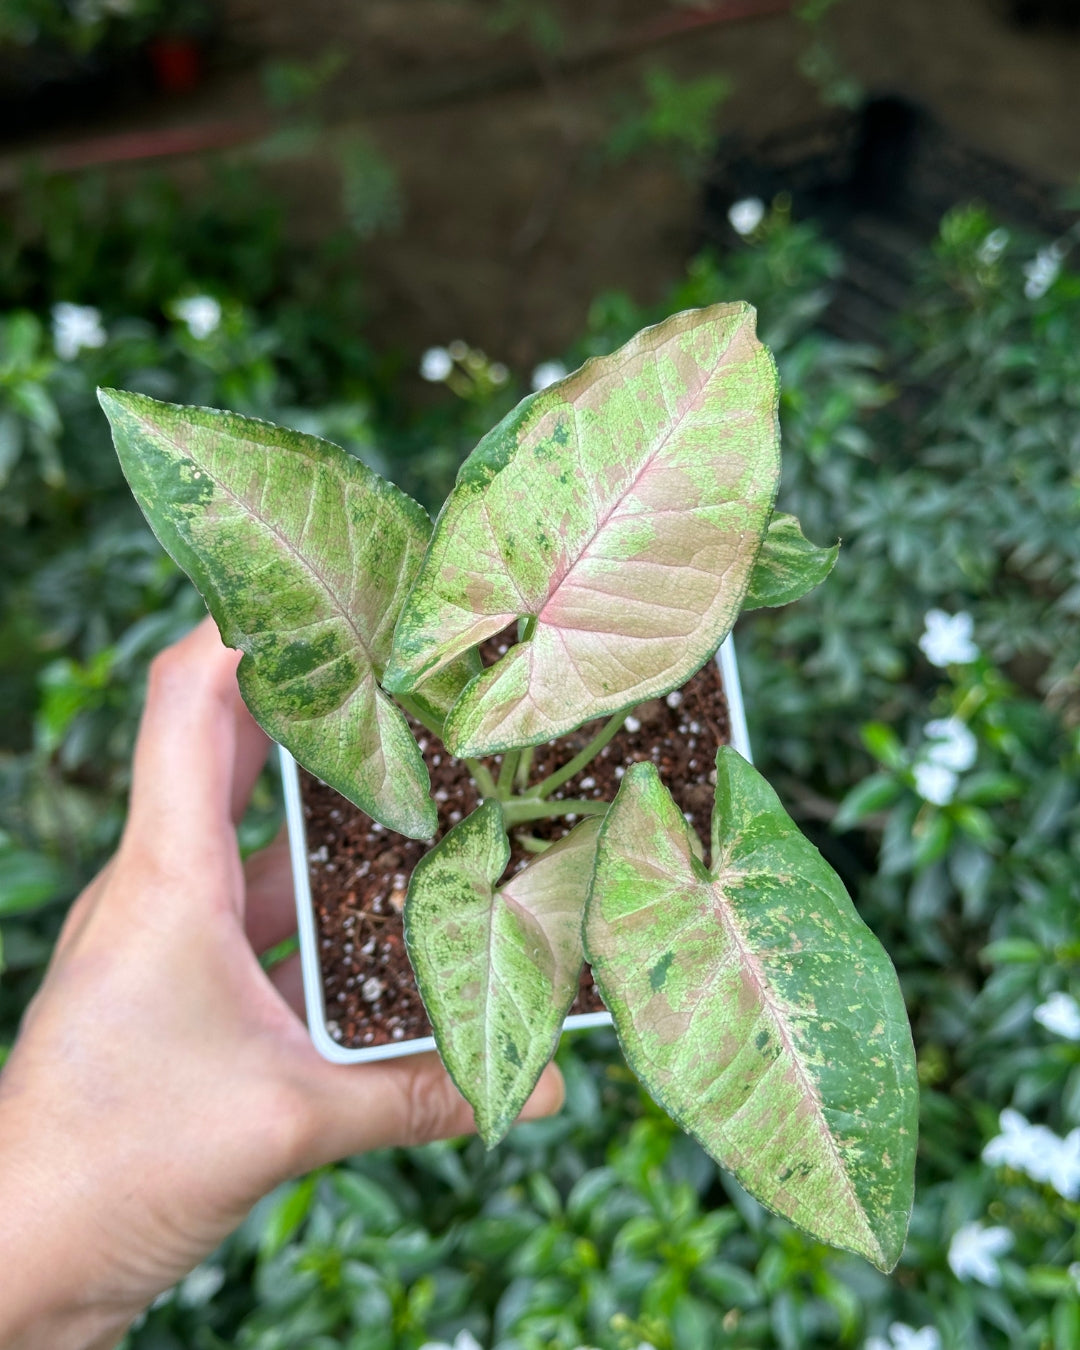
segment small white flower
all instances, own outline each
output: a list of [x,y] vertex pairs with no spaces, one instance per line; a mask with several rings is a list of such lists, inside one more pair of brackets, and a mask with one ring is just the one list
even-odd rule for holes
[[978,260],[985,265],[989,266],[996,262],[1001,256],[1008,244],[1010,237],[1009,231],[1003,228],[996,228],[987,234],[979,247],[977,254]]
[[565,378],[568,372],[566,366],[558,360],[549,360],[539,364],[534,368],[531,378],[531,388],[537,392]]
[[1037,1179],[1044,1179],[1045,1163],[1060,1142],[1057,1136],[1045,1126],[1031,1124],[1021,1113],[1011,1108],[1005,1108],[999,1118],[1001,1133],[987,1143],[982,1152],[983,1161],[992,1166],[1011,1166]]
[[961,774],[975,765],[978,753],[978,743],[974,734],[960,718],[953,716],[948,718],[931,720],[924,728],[924,735],[929,743],[923,751],[923,757],[928,763],[940,766]]
[[1080,1004],[1068,994],[1060,991],[1052,994],[1034,1010],[1033,1016],[1035,1021],[1051,1032],[1071,1041],[1080,1041]]
[[735,202],[731,206],[728,211],[728,219],[733,229],[742,236],[748,236],[759,226],[765,215],[765,204],[759,197],[748,197]]
[[1011,1166],[1023,1172],[1034,1181],[1051,1185],[1063,1198],[1070,1200],[1080,1199],[1080,1128],[1075,1129],[1063,1139],[1046,1126],[1030,1124],[1021,1113],[1007,1108],[1000,1116],[1002,1133],[989,1141],[983,1150],[982,1157],[987,1164]]
[[953,1236],[948,1251],[948,1262],[955,1276],[962,1280],[973,1279],[987,1286],[996,1287],[1001,1284],[1001,1274],[998,1259],[1013,1246],[1013,1235],[1007,1228],[1000,1226],[984,1227],[980,1222],[973,1222],[962,1226]]
[[972,616],[964,610],[952,616],[939,609],[931,609],[924,617],[925,628],[918,645],[932,665],[943,667],[953,664],[967,664],[974,661],[979,655],[979,649],[973,640],[974,622]]
[[929,803],[939,806],[945,806],[953,800],[959,782],[958,775],[952,770],[941,765],[927,762],[920,762],[913,765],[914,787],[919,796]]
[[426,350],[421,358],[420,371],[421,377],[430,382],[444,382],[453,370],[453,359],[449,351],[443,347],[433,347]]
[[202,1264],[191,1271],[179,1284],[176,1290],[177,1300],[180,1305],[186,1307],[202,1307],[209,1303],[222,1287],[225,1281],[225,1270],[219,1265]]
[[186,325],[192,337],[198,340],[202,340],[208,337],[219,328],[222,317],[222,307],[219,301],[213,296],[202,294],[178,300],[174,306],[174,311],[178,319]]
[[1065,1138],[1060,1140],[1050,1159],[1047,1180],[1063,1199],[1074,1201],[1080,1199],[1080,1128],[1074,1128]]
[[100,348],[107,342],[107,335],[102,324],[100,311],[94,307],[61,302],[52,307],[53,340],[56,353],[63,360],[73,360],[83,348]]
[[1065,251],[1056,243],[1039,251],[1033,259],[1024,265],[1023,270],[1026,279],[1024,289],[1025,297],[1033,301],[1042,298],[1058,278]]
[[873,1336],[866,1341],[864,1350],[941,1350],[941,1337],[934,1326],[926,1326],[916,1330],[906,1323],[894,1322],[888,1327],[887,1338]]

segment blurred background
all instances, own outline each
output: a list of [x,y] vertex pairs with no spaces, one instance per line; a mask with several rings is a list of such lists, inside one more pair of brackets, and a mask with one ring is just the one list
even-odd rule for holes
[[[833,579],[797,607],[749,616],[736,632],[756,757],[796,819],[837,868],[897,965],[913,1020],[923,1093],[918,1197],[905,1259],[890,1278],[811,1241],[749,1200],[637,1090],[607,1032],[567,1039],[560,1053],[570,1095],[560,1119],[522,1127],[492,1155],[471,1141],[356,1159],[283,1188],[130,1334],[132,1350],[419,1350],[808,1348],[1073,1350],[1080,1345],[1080,809],[1080,117],[1079,0],[592,0],[307,0],[1,0],[0,47],[0,1057],[11,1040],[69,901],[113,845],[123,816],[130,749],[149,658],[199,616],[199,600],[152,538],[124,487],[93,392],[99,383],[248,412],[330,437],[436,509],[471,445],[522,395],[675,309],[738,297],[754,301],[783,375],[784,506],[818,543],[845,542]],[[267,840],[278,822],[269,781],[242,829],[245,848]]]

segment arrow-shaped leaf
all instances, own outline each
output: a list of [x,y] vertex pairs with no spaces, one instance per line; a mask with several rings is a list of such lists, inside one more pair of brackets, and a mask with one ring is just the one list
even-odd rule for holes
[[581,925],[595,850],[598,819],[588,818],[498,889],[494,887],[511,856],[498,801],[491,799],[450,831],[418,864],[412,876],[405,908],[406,939],[415,974],[442,1058],[460,1091],[472,1105],[481,1137],[490,1148],[499,1141],[519,1114],[557,1044],[563,1021],[577,991],[582,959]]
[[821,549],[806,539],[797,518],[789,514],[775,513],[753,569],[743,608],[776,607],[794,602],[825,580],[835,564],[839,551],[839,544]]
[[713,653],[739,613],[779,482],[778,381],[771,355],[755,338],[753,308],[735,303],[682,313],[644,331],[610,357],[594,359],[568,378],[526,399],[482,440],[465,464],[438,520],[427,556],[399,621],[385,687],[400,692],[517,618],[533,618],[531,636],[469,685],[447,719],[443,738],[454,754],[473,755],[539,742],[678,686]]
[[242,695],[261,726],[308,768],[381,823],[411,837],[428,838],[438,826],[424,762],[403,714],[378,688],[397,617],[428,540],[430,526],[424,509],[357,460],[326,441],[235,414],[163,403],[132,393],[102,389],[98,395],[112,426],[116,448],[133,493],[161,543],[197,585],[227,644],[245,652],[238,671]]
[[602,826],[586,922],[586,951],[630,1064],[659,1103],[757,1198],[819,1238],[861,1254],[886,1271],[893,1267],[902,1251],[912,1198],[917,1122],[917,1087],[912,1044],[899,984],[885,952],[858,916],[839,879],[785,813],[769,785],[734,750],[718,752],[711,870],[694,856],[687,824],[651,764],[631,767]]

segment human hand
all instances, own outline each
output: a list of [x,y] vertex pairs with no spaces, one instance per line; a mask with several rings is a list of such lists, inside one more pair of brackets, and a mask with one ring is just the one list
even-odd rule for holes
[[[240,1222],[254,1202],[282,1180],[348,1154],[391,1144],[416,1144],[473,1130],[472,1113],[433,1054],[351,1067],[330,1065],[315,1052],[302,1021],[298,957],[265,973],[257,957],[294,931],[291,870],[284,840],[241,864],[234,833],[269,746],[240,699],[234,675],[240,654],[225,649],[209,619],[155,661],[135,754],[130,812],[118,852],[71,908],[46,977],[0,1078],[0,1266],[6,1288],[0,1303],[0,1343],[9,1350],[74,1350],[112,1346],[142,1307],[192,1268]],[[558,1109],[563,1093],[557,1070],[549,1066],[523,1114],[536,1117]]]

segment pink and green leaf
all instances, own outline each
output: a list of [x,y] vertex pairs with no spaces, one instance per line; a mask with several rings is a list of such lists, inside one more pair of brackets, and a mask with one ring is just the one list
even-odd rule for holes
[[[127,392],[104,390],[98,395],[112,426],[117,452],[134,494],[160,541],[200,590],[226,644],[244,651],[238,674],[242,695],[261,726],[308,768],[381,823],[414,838],[429,838],[438,826],[423,759],[402,712],[379,688],[401,604],[416,575],[431,530],[424,509],[352,456],[321,439],[229,413],[172,405]],[[457,671],[457,690],[441,690],[445,707],[477,667],[464,655]]]
[[825,580],[835,564],[839,551],[839,544],[822,549],[806,539],[795,516],[776,512],[771,519],[768,531],[753,569],[743,608],[776,607],[794,602]]
[[556,1047],[563,1022],[577,992],[582,960],[582,923],[599,822],[589,818],[497,889],[496,885],[511,855],[498,801],[490,799],[447,834],[414,870],[405,906],[406,939],[413,968],[443,1061],[461,1092],[472,1105],[481,1137],[490,1148],[499,1141],[519,1114]]
[[838,877],[795,826],[764,779],[732,749],[719,751],[710,869],[695,856],[686,822],[650,763],[629,770],[601,830],[585,928],[586,953],[630,1064],[657,1101],[758,1199],[820,1239],[856,1252],[889,1271],[903,1249],[912,1198],[918,1103],[914,1056],[903,999],[888,956],[859,918]]
[[778,381],[771,355],[755,338],[753,309],[743,303],[681,313],[639,334],[613,355],[589,361],[581,370],[524,401],[483,439],[465,465],[439,518],[425,559],[398,623],[385,687],[403,693],[455,657],[519,618],[532,618],[530,637],[468,685],[446,721],[444,740],[454,754],[475,755],[547,740],[603,713],[617,711],[681,685],[718,648],[742,605],[775,498],[779,476]]

